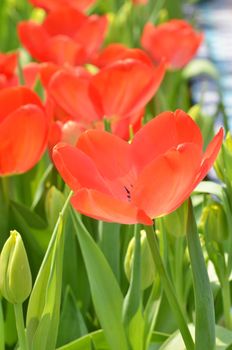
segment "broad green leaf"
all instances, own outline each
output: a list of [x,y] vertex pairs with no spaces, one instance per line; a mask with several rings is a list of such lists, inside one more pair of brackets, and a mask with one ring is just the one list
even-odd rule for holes
[[34,350],[54,350],[56,343],[59,322],[60,304],[62,281],[63,250],[64,246],[63,221],[63,216],[69,202],[71,192],[66,201],[60,214],[55,227],[47,250],[35,282],[29,301],[27,312],[27,316],[26,327],[29,346]]
[[119,281],[120,277],[120,224],[110,223],[100,221],[99,224],[99,239],[98,244],[100,247],[111,267],[118,281]]
[[59,322],[60,303],[62,282],[63,243],[64,239],[62,232],[62,221],[60,221],[56,238],[54,242],[48,250],[48,254],[46,255],[35,283],[29,302],[27,314],[27,333],[29,344],[34,350],[38,350],[42,349],[47,350],[52,350],[55,348]]
[[195,188],[194,192],[207,193],[212,194],[217,196],[221,199],[223,195],[223,191],[222,186],[212,181],[203,181]]
[[103,330],[99,330],[88,334],[87,335],[80,338],[63,346],[58,348],[57,350],[91,350],[91,343],[93,343],[96,349],[99,350],[110,350],[110,349],[106,341],[105,336]]
[[109,344],[111,350],[128,350],[125,332],[122,323],[122,311],[123,299],[121,291],[112,271],[103,254],[82,223],[79,216],[76,212],[72,211],[75,226],[75,230],[81,249],[88,275],[93,301],[98,318],[105,333],[105,336]]
[[212,291],[210,285],[208,274],[201,247],[198,233],[195,219],[193,209],[191,202],[189,200],[189,205],[187,227],[187,240],[190,259],[193,277],[193,284],[194,288],[196,317],[195,326],[195,350],[201,350],[203,349],[214,350],[215,342],[215,326],[214,303]]
[[69,285],[66,289],[62,308],[60,320],[58,336],[57,345],[59,346],[63,345],[72,341],[78,337],[82,337],[88,333],[83,317],[78,307],[77,302],[73,293]]

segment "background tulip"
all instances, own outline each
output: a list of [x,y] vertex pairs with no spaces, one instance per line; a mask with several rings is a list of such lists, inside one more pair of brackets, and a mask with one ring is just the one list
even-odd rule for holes
[[0,175],[8,175],[25,172],[34,166],[42,156],[47,145],[48,129],[48,122],[42,103],[36,94],[27,88],[23,86],[19,87],[4,89],[0,91],[0,135],[1,139],[0,150]]
[[144,28],[141,40],[142,45],[149,53],[155,62],[160,62],[162,58],[166,60],[167,66],[171,69],[177,69],[181,68],[187,64],[193,57],[196,53],[203,39],[203,33],[197,33],[190,24],[183,20],[170,20],[170,21],[160,25],[156,27],[151,23],[147,23]]

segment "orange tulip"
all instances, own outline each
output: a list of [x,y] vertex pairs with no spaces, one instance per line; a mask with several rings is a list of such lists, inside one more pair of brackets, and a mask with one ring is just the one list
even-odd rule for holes
[[98,16],[96,15],[88,16],[72,8],[67,7],[63,8],[60,8],[49,13],[42,24],[38,24],[32,21],[25,21],[20,23],[18,27],[19,36],[22,43],[34,58],[43,62],[52,62],[60,65],[67,63],[74,65],[83,64],[90,61],[99,49],[103,42],[107,27],[107,21],[106,16]]
[[84,11],[86,10],[93,5],[96,1],[97,0],[30,0],[30,2],[34,5],[38,7],[44,8],[47,11],[52,11],[57,9],[60,7],[69,6],[67,7],[72,7],[80,11]]
[[159,62],[163,59],[165,59],[168,66],[172,69],[177,69],[181,68],[187,64],[193,57],[196,53],[203,39],[203,34],[195,32],[190,24],[183,20],[170,20],[170,21],[155,27],[152,23],[148,23],[145,25],[141,40],[142,46],[148,51],[155,62]]
[[47,145],[48,129],[48,121],[42,104],[36,94],[29,89],[21,86],[22,87],[7,88],[0,90],[0,136],[1,140],[0,147],[0,175],[2,176],[25,172],[34,166],[39,160],[43,154]]
[[130,144],[118,137],[107,132],[95,130],[88,130],[81,135],[75,147],[62,143],[55,146],[53,152],[53,161],[64,180],[74,192],[72,199],[72,205],[80,212],[91,217],[105,221],[129,224],[139,223],[151,225],[152,219],[169,213],[176,209],[183,201],[187,199],[196,186],[205,176],[215,160],[221,146],[223,138],[223,132],[221,128],[203,153],[203,142],[201,132],[193,120],[181,110],[174,112],[164,112],[148,123],[137,132]]

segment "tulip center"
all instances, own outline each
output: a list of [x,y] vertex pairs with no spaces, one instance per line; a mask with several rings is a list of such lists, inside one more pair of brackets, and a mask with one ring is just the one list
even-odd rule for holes
[[[128,187],[124,186],[124,188],[126,192],[127,199],[130,203],[131,199],[131,190],[128,189]],[[131,189],[133,186],[134,185],[130,185]]]

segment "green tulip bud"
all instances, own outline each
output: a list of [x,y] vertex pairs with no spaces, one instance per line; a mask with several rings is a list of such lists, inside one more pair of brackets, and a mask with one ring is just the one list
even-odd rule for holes
[[232,181],[232,166],[231,168],[232,160],[232,137],[230,133],[229,131],[222,145],[221,149],[217,158],[214,165],[215,170],[218,176],[222,181],[231,183]]
[[203,232],[207,238],[207,239],[211,241],[222,242],[222,241],[227,239],[229,234],[228,225],[226,215],[223,207],[220,203],[214,202],[203,209],[203,210],[200,222],[200,228]]
[[32,285],[32,281],[30,269],[28,260],[25,248],[23,242],[19,233],[15,230],[11,232],[10,236],[4,245],[1,253],[0,260],[0,291],[3,297],[8,301],[14,304],[19,303],[23,303],[28,297],[31,291]]
[[186,234],[187,225],[188,211],[188,203],[186,200],[178,209],[162,218],[163,220],[164,227],[168,234],[173,235],[178,237],[187,235]]
[[[143,290],[150,286],[153,282],[155,278],[155,267],[151,253],[150,248],[148,244],[146,234],[144,230],[141,230],[140,240],[141,246],[141,287]],[[133,237],[129,243],[124,262],[124,267],[126,275],[129,281],[130,281],[131,277],[134,256],[135,244],[135,238]]]

